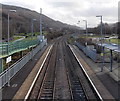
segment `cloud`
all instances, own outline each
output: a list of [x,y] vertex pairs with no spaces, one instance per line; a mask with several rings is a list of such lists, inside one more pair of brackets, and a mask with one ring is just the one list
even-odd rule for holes
[[118,7],[118,20],[120,23],[120,2],[119,0]]
[[[43,13],[48,16],[56,20],[57,20],[70,24],[76,24],[78,20],[80,20],[87,19],[91,26],[96,26],[96,24],[100,21],[94,16],[101,14],[99,15],[103,15],[103,19],[104,21],[109,23],[116,22],[118,18],[118,1],[120,0],[100,0],[102,1],[94,0],[33,0],[3,0],[2,2],[5,4],[10,4],[20,6],[34,10],[36,10],[38,13],[40,8],[43,8]],[[81,26],[84,26],[84,22],[81,22]]]

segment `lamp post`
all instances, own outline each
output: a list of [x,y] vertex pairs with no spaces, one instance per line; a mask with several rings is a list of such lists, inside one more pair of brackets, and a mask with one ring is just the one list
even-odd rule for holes
[[[79,32],[79,30],[78,32],[76,28],[75,33],[78,34]],[[79,21],[75,24],[79,25],[80,23],[80,21]]]
[[33,37],[34,27],[34,21],[36,21],[36,19],[32,19],[32,23],[31,27],[32,35]]
[[77,24],[80,24],[80,21],[78,21]]
[[102,15],[97,16],[95,17],[100,17],[101,23],[101,27],[100,31],[101,37],[101,46],[102,44],[103,33],[101,32],[103,32],[102,25]]
[[10,10],[8,13],[8,41],[7,39],[8,45],[8,56],[9,54],[9,44],[10,32],[9,30],[11,29],[9,28],[10,24],[9,25],[10,21],[9,23],[9,17],[10,13],[9,15],[10,12],[15,12],[16,14],[16,10]]
[[[10,16],[9,18],[10,12],[15,12],[16,14],[16,10],[9,10],[8,15],[8,41],[7,39],[8,48],[7,46],[8,50],[7,48],[8,56],[9,58],[9,43],[10,39],[9,41],[10,37],[10,21],[9,20]],[[7,63],[8,65],[8,86],[10,86],[10,79],[9,66],[9,62]]]
[[[36,21],[36,19],[32,19],[32,23],[31,27],[32,37],[33,39],[34,29],[34,21]],[[31,59],[32,61],[33,55],[33,46],[32,46]]]
[[79,25],[80,25],[80,20],[76,23]]
[[102,15],[97,16],[95,17],[100,17],[101,23],[101,27],[100,31],[101,35],[101,49],[102,47],[101,52],[101,57],[102,61],[101,72],[103,71],[104,63],[104,47],[102,46],[103,44],[103,34],[102,21]]
[[42,35],[42,8],[40,8],[40,35]]
[[86,47],[87,45],[87,32],[88,34],[87,27],[87,20],[82,20],[85,22],[86,30]]

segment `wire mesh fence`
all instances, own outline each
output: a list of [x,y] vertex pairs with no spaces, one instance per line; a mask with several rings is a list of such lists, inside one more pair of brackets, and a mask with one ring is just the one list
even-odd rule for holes
[[[45,44],[46,46],[46,40],[44,40],[44,41],[39,44],[41,45],[39,45],[34,49],[32,49],[34,50],[30,52],[19,60],[14,64],[7,69],[3,72],[0,74],[0,89],[6,84],[8,83],[13,76],[15,76],[15,75],[19,70],[23,68],[26,63],[34,56],[35,56],[35,55],[38,51],[44,47]],[[31,42],[31,45],[35,45],[36,43],[36,41],[34,41],[34,43]],[[26,48],[24,45],[22,48]],[[30,44],[26,43],[29,45],[30,45]],[[16,49],[18,49],[17,47]]]
[[75,45],[86,54],[86,56],[90,57],[94,62],[97,62],[97,55],[96,51],[84,46],[81,44],[77,42],[75,42]]

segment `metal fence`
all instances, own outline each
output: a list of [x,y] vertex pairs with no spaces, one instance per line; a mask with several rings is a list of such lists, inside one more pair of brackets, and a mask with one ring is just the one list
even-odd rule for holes
[[[34,38],[34,39],[24,39],[24,40],[18,40],[18,41],[14,41],[9,43],[9,45],[7,43],[0,44],[0,56],[5,56],[8,55],[8,51],[9,51],[9,55],[19,51],[18,52],[22,50],[24,50],[30,47],[37,45],[39,43],[39,40],[37,40],[37,38]],[[8,50],[9,49],[9,50]]]
[[39,50],[43,48],[44,45],[46,45],[46,40],[44,40],[41,44],[37,46],[34,50],[30,52],[25,56],[18,61],[3,72],[0,74],[0,90],[4,85],[5,87],[5,83],[6,85],[14,75],[15,76],[16,73],[30,60]]
[[84,46],[81,44],[77,42],[75,42],[75,45],[86,54],[86,56],[90,57],[94,62],[97,62],[97,55],[96,51]]

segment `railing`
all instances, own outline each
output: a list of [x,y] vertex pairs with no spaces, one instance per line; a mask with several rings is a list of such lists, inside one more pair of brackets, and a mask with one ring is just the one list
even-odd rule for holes
[[97,62],[97,54],[95,50],[89,49],[89,48],[84,46],[81,44],[77,42],[75,42],[75,45],[86,54],[86,56],[90,57],[94,62]]
[[37,39],[38,38],[33,38],[35,39],[28,39],[20,40],[8,43],[10,44],[8,45],[7,43],[1,44],[0,45],[0,57],[4,57],[8,55],[8,51],[9,51],[9,55],[13,54],[14,53],[18,52],[22,50],[24,50],[30,47],[37,45],[39,42]]
[[19,60],[14,64],[7,69],[3,72],[0,74],[0,90],[4,85],[5,87],[5,83],[6,85],[14,75],[15,76],[16,73],[21,69],[22,69],[22,66],[23,68],[25,64],[36,54],[39,50],[43,48],[44,45],[46,45],[46,40],[44,40],[41,44],[37,46],[34,50],[30,52],[25,56]]

